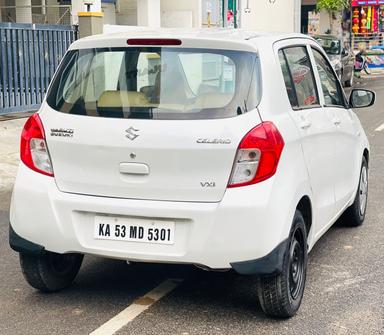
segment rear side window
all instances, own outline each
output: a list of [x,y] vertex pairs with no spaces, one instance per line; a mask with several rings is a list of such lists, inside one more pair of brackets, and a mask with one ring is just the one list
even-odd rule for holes
[[68,53],[62,63],[47,95],[47,103],[54,109],[61,112],[73,114],[104,117],[150,119],[202,119],[231,117],[244,113],[258,101],[258,83],[256,89],[250,90],[258,80],[259,76],[257,57],[255,53],[221,50],[147,47],[130,47],[128,48],[110,48],[75,50]]
[[279,51],[279,55],[280,63],[283,74],[288,96],[291,104],[293,108],[306,108],[312,106],[319,106],[319,99],[312,68],[308,53],[305,47],[290,47]]
[[292,107],[298,107],[298,103],[296,97],[295,89],[293,83],[289,70],[289,69],[285,56],[282,50],[280,50],[279,53],[279,59],[281,68],[283,75],[288,97]]

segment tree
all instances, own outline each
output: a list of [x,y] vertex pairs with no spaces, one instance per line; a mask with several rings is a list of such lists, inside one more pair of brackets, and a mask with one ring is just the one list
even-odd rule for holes
[[337,35],[339,34],[336,30],[335,32],[337,26],[341,26],[340,17],[338,20],[337,17],[336,12],[339,12],[349,7],[350,5],[350,1],[348,0],[318,0],[317,3],[317,9],[318,11],[323,10],[327,11],[329,13],[330,23],[330,32]]
[[318,0],[317,3],[317,10],[325,10],[331,13],[336,11],[340,11],[344,9],[349,7],[350,3],[349,0]]

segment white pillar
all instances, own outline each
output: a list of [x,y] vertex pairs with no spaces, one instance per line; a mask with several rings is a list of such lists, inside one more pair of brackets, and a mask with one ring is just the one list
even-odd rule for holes
[[294,32],[299,33],[301,32],[301,0],[294,0]]
[[46,13],[46,0],[41,0],[41,5],[42,7],[41,12],[44,16]]
[[[72,13],[71,11],[72,19],[72,24],[77,25],[78,23],[78,12],[86,12],[88,7],[84,4],[92,1],[88,0],[73,0],[71,1],[72,9]],[[92,12],[101,12],[101,0],[93,0],[93,4],[89,7],[91,7],[90,10]]]
[[160,16],[161,11],[160,8],[160,0],[137,0],[137,20],[138,26],[146,26],[154,28],[159,28],[161,23]]
[[31,0],[15,0],[16,10],[16,22],[19,23],[32,23],[32,15]]

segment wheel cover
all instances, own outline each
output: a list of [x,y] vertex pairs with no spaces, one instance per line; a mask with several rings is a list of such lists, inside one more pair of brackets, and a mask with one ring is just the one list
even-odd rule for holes
[[365,214],[367,202],[368,192],[368,174],[367,167],[363,165],[361,172],[359,187],[359,203],[360,215],[362,216]]
[[301,240],[302,241],[300,232],[296,229],[295,235],[294,233],[289,253],[289,291],[292,299],[296,300],[300,296],[302,289],[304,278],[304,251]]

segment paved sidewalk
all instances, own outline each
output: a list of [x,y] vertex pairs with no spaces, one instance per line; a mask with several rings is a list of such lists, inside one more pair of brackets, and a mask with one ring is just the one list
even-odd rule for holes
[[19,161],[19,152],[20,134],[23,126],[26,121],[26,118],[22,118],[20,119],[16,119],[5,121],[0,122],[0,191],[6,191],[11,189],[15,178],[17,168]]
[[379,77],[384,76],[384,68],[371,68],[369,69],[371,74],[370,75],[366,74],[363,70],[361,73],[361,77],[367,78],[372,77]]

